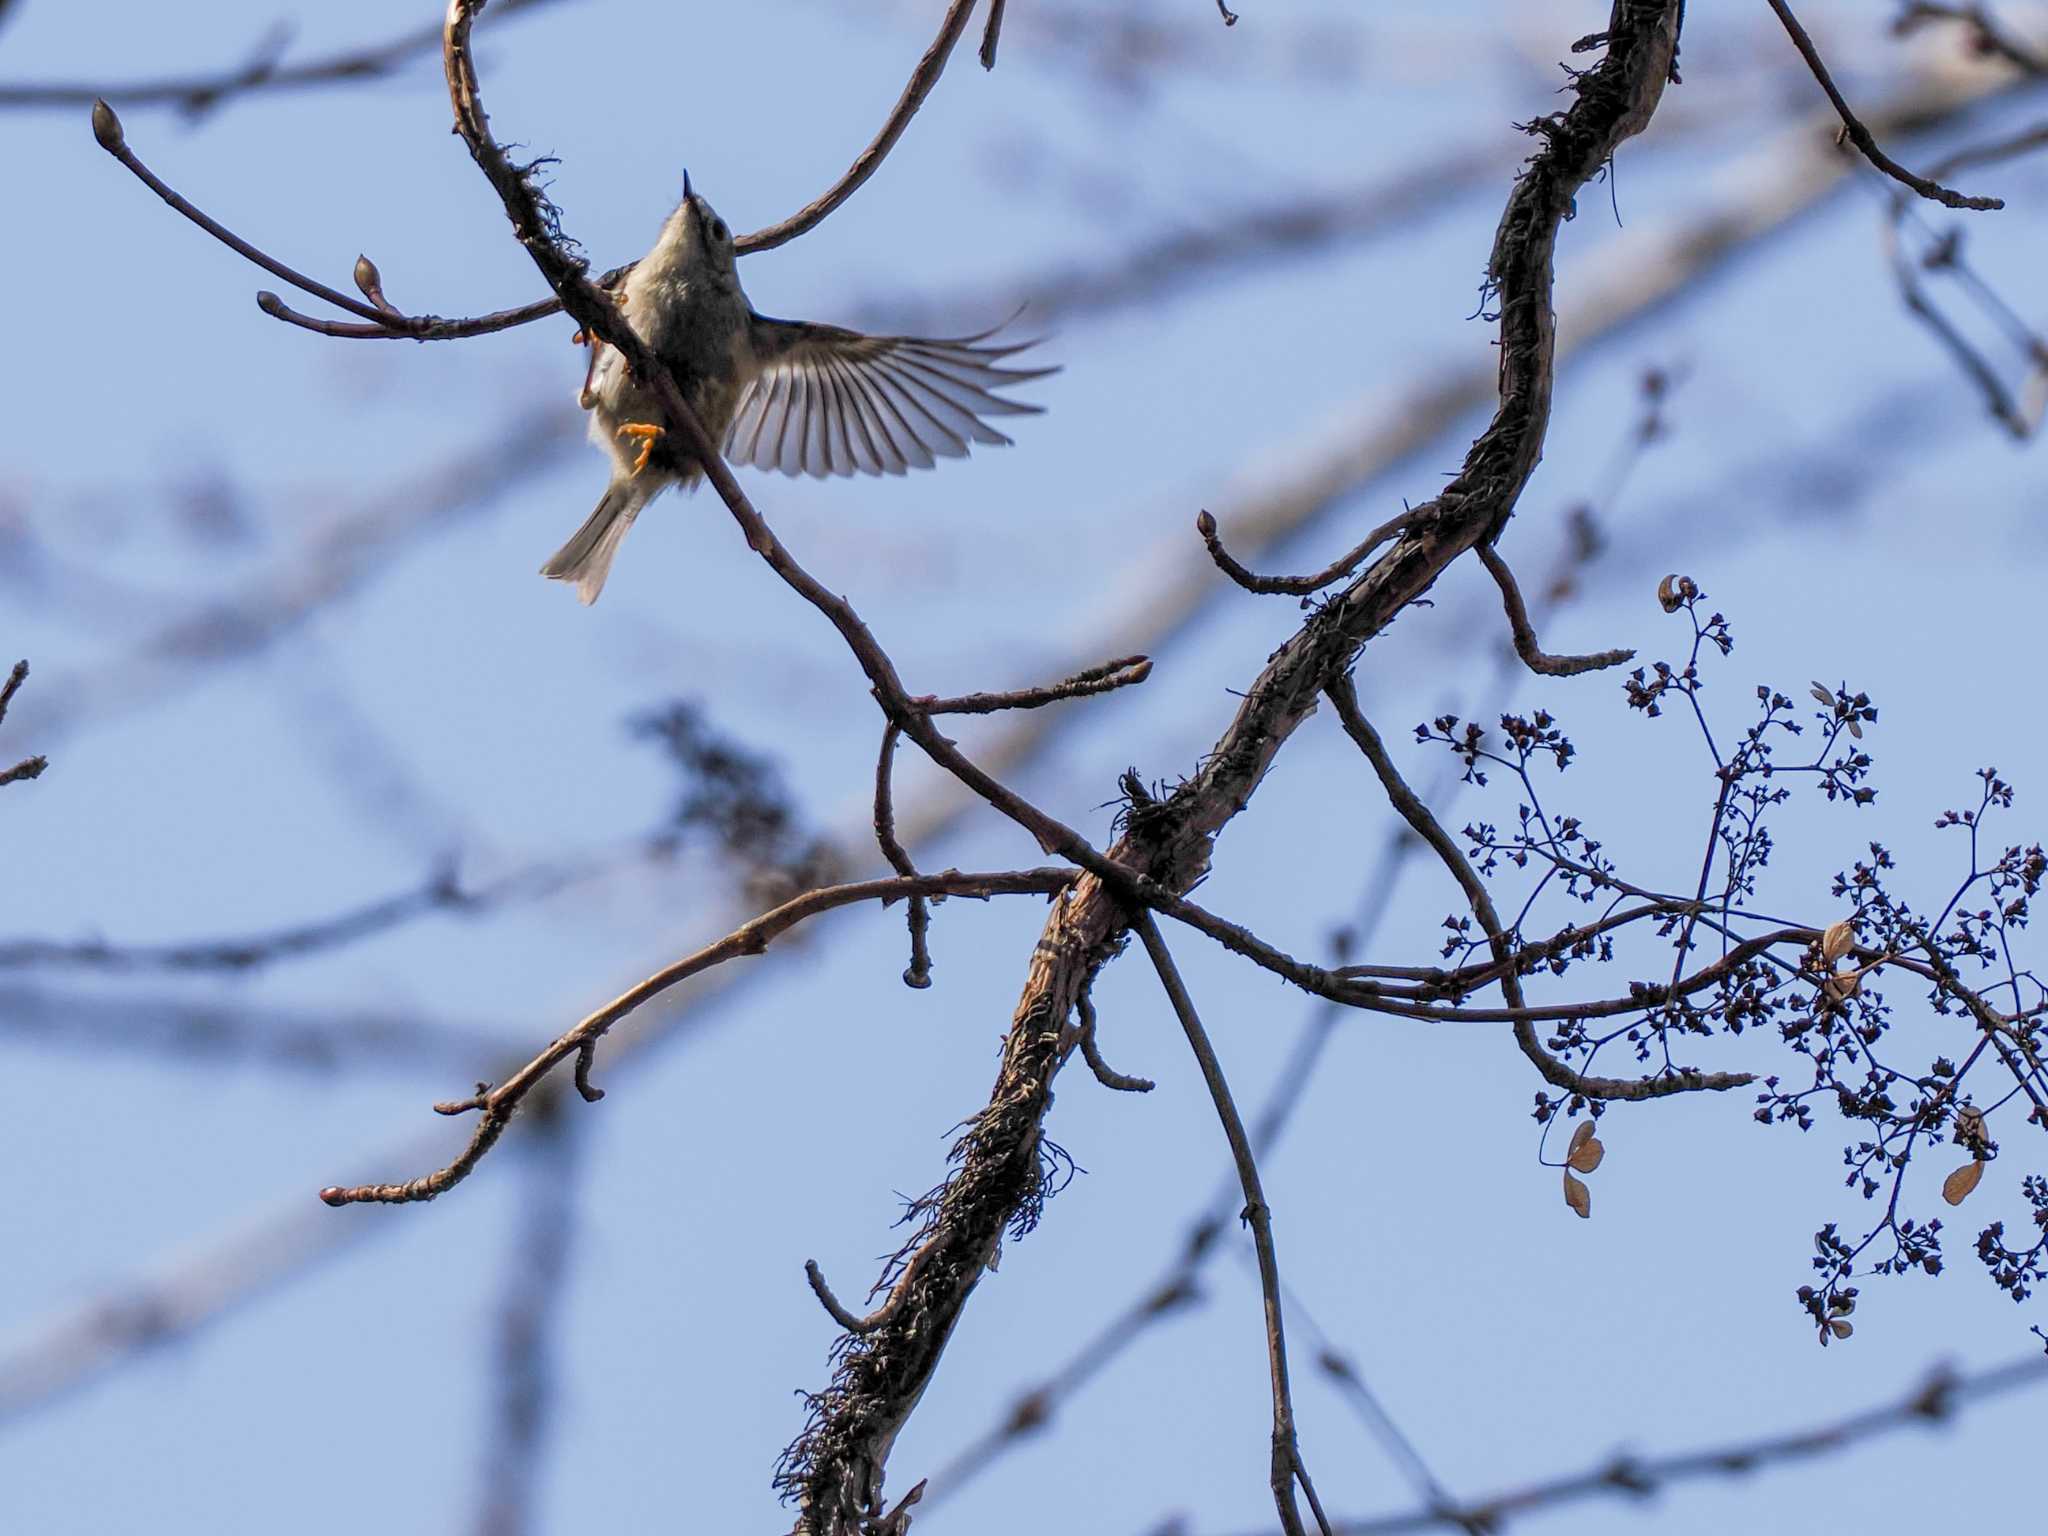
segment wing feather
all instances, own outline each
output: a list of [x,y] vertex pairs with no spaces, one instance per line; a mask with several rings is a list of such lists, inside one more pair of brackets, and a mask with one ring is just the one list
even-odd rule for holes
[[836,327],[780,321],[756,315],[751,328],[758,370],[737,405],[723,445],[729,458],[789,475],[898,474],[969,454],[971,444],[1006,445],[1012,441],[983,418],[1038,413],[1042,407],[1011,399],[1004,392],[1059,370],[999,365],[1034,342],[990,344],[994,330],[959,338],[872,337]]

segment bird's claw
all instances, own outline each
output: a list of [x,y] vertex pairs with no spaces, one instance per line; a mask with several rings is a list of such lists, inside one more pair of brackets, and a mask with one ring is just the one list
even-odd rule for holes
[[617,437],[640,438],[640,448],[632,470],[636,476],[647,467],[655,442],[665,435],[665,428],[655,424],[628,422],[617,427]]

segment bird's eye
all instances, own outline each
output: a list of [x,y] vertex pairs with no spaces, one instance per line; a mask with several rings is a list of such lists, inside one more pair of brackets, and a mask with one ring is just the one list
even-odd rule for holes
[[711,236],[717,243],[723,243],[728,237],[729,231],[722,219],[714,218],[709,225]]

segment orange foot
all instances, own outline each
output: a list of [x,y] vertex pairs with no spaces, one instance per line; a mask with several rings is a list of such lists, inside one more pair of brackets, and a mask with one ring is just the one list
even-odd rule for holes
[[618,427],[617,436],[641,439],[641,445],[632,472],[637,475],[647,467],[656,440],[665,435],[665,429],[660,426],[646,423],[628,422]]

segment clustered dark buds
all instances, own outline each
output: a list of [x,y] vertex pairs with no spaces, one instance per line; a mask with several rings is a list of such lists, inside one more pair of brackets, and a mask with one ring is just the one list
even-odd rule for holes
[[[1659,590],[1665,608],[1688,616],[1693,638],[1682,662],[1654,661],[1623,680],[1628,705],[1654,718],[1675,702],[1696,723],[1712,764],[1706,860],[1696,892],[1666,895],[1629,880],[1579,819],[1546,802],[1553,791],[1538,759],[1561,771],[1574,759],[1570,742],[1548,711],[1501,717],[1498,735],[1448,714],[1416,729],[1416,742],[1451,751],[1471,785],[1486,787],[1489,771],[1512,778],[1520,802],[1510,825],[1477,819],[1463,827],[1467,858],[1480,878],[1524,877],[1533,884],[1503,937],[1514,955],[1502,963],[1498,939],[1464,914],[1445,919],[1443,995],[1458,1001],[1508,963],[1518,977],[1614,959],[1616,932],[1654,933],[1667,949],[1659,969],[1600,1006],[1545,1010],[1543,1048],[1586,1074],[1609,1047],[1625,1050],[1655,1073],[1683,1076],[1676,1044],[1769,1028],[1802,1065],[1799,1073],[1765,1078],[1752,1115],[1758,1123],[1812,1129],[1817,1111],[1830,1109],[1860,1134],[1843,1152],[1846,1186],[1872,1204],[1877,1219],[1854,1240],[1831,1223],[1815,1236],[1818,1282],[1798,1293],[1823,1342],[1849,1338],[1859,1276],[1941,1272],[1943,1222],[1913,1213],[1912,1201],[1935,1180],[1907,1180],[1917,1156],[1951,1143],[1968,1157],[1943,1169],[1938,1194],[1952,1208],[1972,1196],[1999,1155],[1995,1118],[2024,1112],[2048,1129],[2048,989],[2011,957],[2048,867],[2040,845],[1994,845],[1985,834],[1985,817],[2011,809],[2013,787],[1990,768],[1980,773],[1978,804],[1937,818],[1969,836],[1969,870],[1929,917],[1892,895],[1895,859],[1879,842],[1831,882],[1836,911],[1810,928],[1789,930],[1751,907],[1775,848],[1771,822],[1799,782],[1852,809],[1875,802],[1863,737],[1879,716],[1868,694],[1815,681],[1809,711],[1779,689],[1757,686],[1751,722],[1731,740],[1703,708],[1705,658],[1731,652],[1734,636],[1723,614],[1702,612],[1698,584],[1674,575]],[[1995,1224],[1979,1240],[1979,1256],[2006,1290],[2025,1294],[2048,1266],[2048,1181],[2028,1177],[2040,1241],[2015,1251]],[[1927,986],[1943,1049],[1916,1073],[1897,1057],[1893,984],[1907,976]],[[1545,940],[1528,935],[1543,898],[1598,902],[1594,916]],[[1592,1198],[1572,1157],[1587,1143],[1575,1138],[1564,1168],[1566,1202],[1583,1217]],[[1575,1095],[1538,1093],[1537,1122],[1585,1107]],[[1964,966],[1990,973],[1981,985],[1959,973]]]

